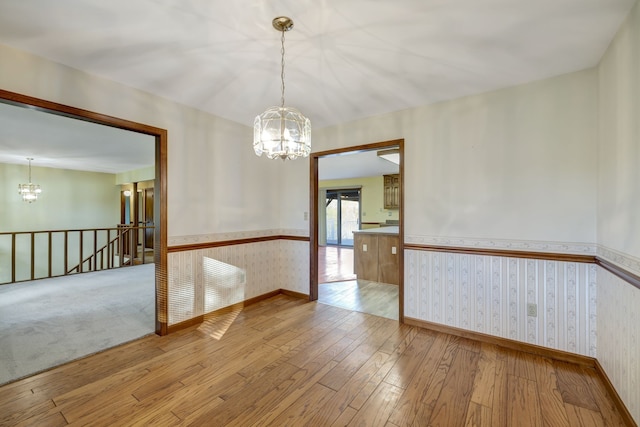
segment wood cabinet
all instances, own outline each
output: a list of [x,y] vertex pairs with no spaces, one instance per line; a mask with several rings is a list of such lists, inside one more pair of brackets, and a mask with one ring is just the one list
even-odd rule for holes
[[400,174],[394,174],[392,175],[383,175],[384,181],[384,209],[398,209],[400,204]]
[[368,280],[378,282],[399,285],[399,239],[398,235],[373,233],[361,233],[354,233],[354,271],[358,279]]

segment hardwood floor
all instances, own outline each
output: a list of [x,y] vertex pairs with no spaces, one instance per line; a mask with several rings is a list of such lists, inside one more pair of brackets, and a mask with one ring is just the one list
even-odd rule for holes
[[360,312],[367,313],[395,320],[399,320],[399,287],[395,285],[381,283],[362,280],[353,280],[349,281],[326,283],[319,284],[318,302]]
[[319,246],[318,265],[318,283],[326,283],[340,281],[356,280],[356,276],[354,272],[353,248],[333,246]]
[[208,319],[204,324],[165,337],[151,336],[54,369],[0,388],[0,426],[114,425],[275,426],[389,426],[547,426],[624,425],[595,370],[402,324],[392,320],[280,295],[250,306]]

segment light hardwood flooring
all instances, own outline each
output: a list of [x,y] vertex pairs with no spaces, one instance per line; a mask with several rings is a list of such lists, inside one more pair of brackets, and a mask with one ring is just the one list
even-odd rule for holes
[[622,425],[622,421],[595,370],[398,323],[393,320],[279,295],[251,306],[211,318],[201,325],[165,337],[149,336],[0,388],[0,426],[66,425],[121,426],[147,425],[242,426],[366,426],[551,426]]
[[362,280],[350,280],[352,281],[336,282],[319,284],[318,302],[335,306],[355,311],[372,314],[395,320],[399,320],[399,287],[396,285],[387,284]]
[[357,278],[354,272],[354,267],[353,248],[333,246],[318,246],[318,275],[319,283],[327,283],[332,282],[353,280]]

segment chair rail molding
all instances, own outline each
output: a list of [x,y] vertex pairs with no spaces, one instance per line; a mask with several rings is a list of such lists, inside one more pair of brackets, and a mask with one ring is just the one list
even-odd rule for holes
[[405,235],[405,244],[442,246],[446,246],[454,248],[463,248],[519,251],[540,252],[564,254],[589,255],[595,256],[597,253],[597,245],[592,243],[542,241],[483,238],[454,237],[444,236],[409,235]]

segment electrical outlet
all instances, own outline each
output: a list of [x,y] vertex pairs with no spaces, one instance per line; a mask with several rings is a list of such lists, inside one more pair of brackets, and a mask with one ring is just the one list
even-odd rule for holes
[[532,303],[528,303],[530,304],[527,304],[527,315],[531,317],[537,317],[537,304]]
[[304,220],[307,221],[308,219],[308,212],[304,212]]
[[363,244],[362,246],[362,250],[363,252],[367,252],[367,244]]

